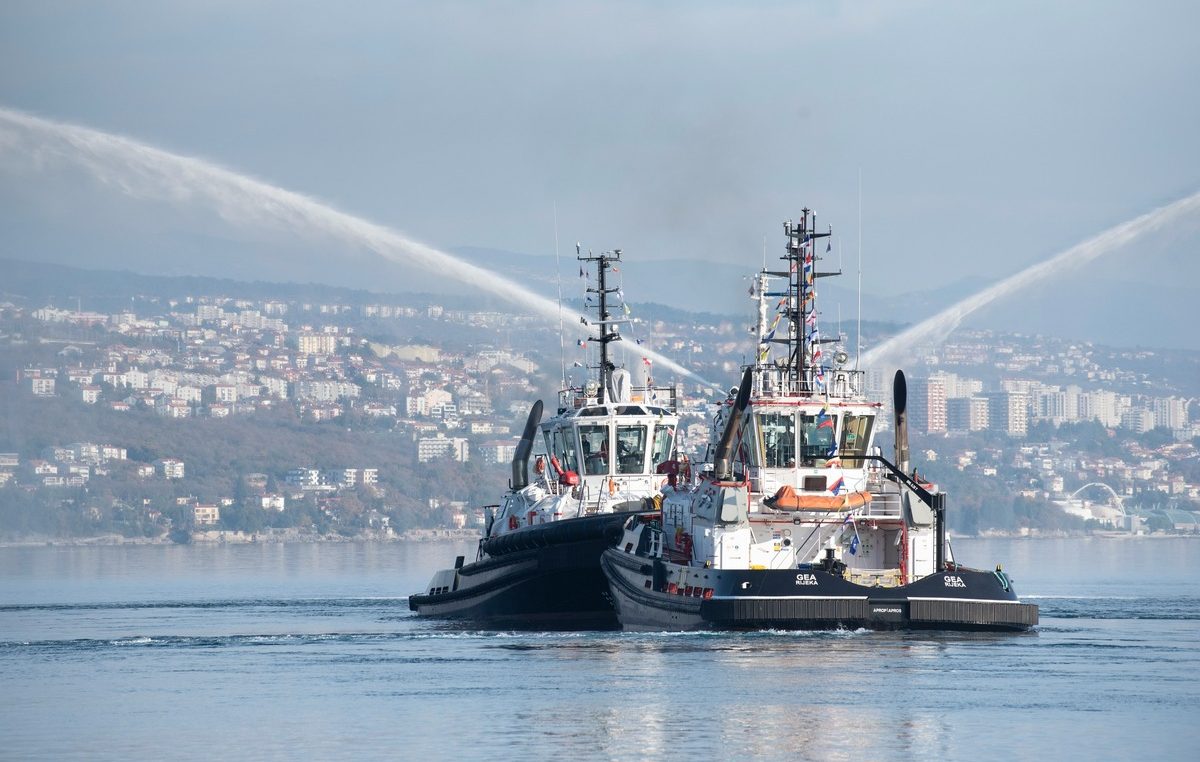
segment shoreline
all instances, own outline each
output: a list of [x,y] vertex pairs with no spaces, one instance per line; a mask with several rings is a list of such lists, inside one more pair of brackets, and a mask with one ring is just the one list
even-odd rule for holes
[[[478,540],[480,536],[477,530],[455,529],[415,529],[397,534],[386,534],[379,532],[363,533],[351,536],[335,535],[316,535],[293,532],[267,533],[247,533],[230,530],[212,530],[196,533],[190,543],[176,543],[166,536],[151,538],[129,538],[117,535],[105,535],[90,537],[44,537],[12,538],[0,540],[0,549],[39,547],[91,547],[191,545],[202,546],[243,545],[381,543],[408,542],[470,542]],[[950,540],[979,540],[1002,539],[1035,540],[1060,539],[1101,539],[1118,541],[1184,538],[1200,538],[1200,534],[1171,533],[1134,534],[1122,532],[1093,532],[1089,533],[1057,532],[1012,532],[987,531],[972,535],[950,534]]]
[[442,529],[417,529],[399,533],[368,532],[349,536],[339,535],[319,535],[287,531],[276,533],[263,532],[252,533],[230,530],[212,530],[194,533],[190,543],[177,543],[165,535],[151,538],[104,535],[88,537],[47,537],[9,538],[0,540],[0,548],[55,547],[171,546],[176,545],[212,546],[229,545],[325,544],[419,542],[458,542],[479,540],[480,533],[475,530]]

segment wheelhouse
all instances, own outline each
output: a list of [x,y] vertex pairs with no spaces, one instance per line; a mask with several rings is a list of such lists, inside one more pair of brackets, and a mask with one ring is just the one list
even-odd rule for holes
[[572,472],[584,479],[591,477],[624,477],[657,475],[661,464],[674,459],[678,422],[677,416],[669,409],[653,405],[627,404],[596,404],[583,407],[547,422],[542,428],[544,452],[563,473]]

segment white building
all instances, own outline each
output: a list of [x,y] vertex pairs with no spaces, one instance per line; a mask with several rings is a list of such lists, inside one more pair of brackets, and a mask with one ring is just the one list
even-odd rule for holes
[[196,504],[193,508],[193,515],[194,523],[198,526],[208,526],[217,524],[220,520],[220,512],[218,506],[214,505],[206,505]]
[[938,375],[925,379],[913,379],[908,384],[908,412],[910,424],[917,432],[939,433],[947,431],[946,408],[947,397],[944,379]]
[[231,384],[215,384],[212,388],[213,399],[218,403],[233,403],[238,400],[237,387]]
[[959,397],[947,399],[946,403],[947,417],[947,430],[957,432],[970,432],[988,429],[990,421],[989,414],[989,401],[983,397]]
[[486,463],[511,463],[515,456],[516,447],[519,440],[494,440],[485,442],[480,445],[480,453],[482,460]]
[[155,412],[159,415],[170,418],[181,419],[191,417],[192,410],[186,403],[178,399],[163,397],[155,404]]
[[304,333],[297,336],[298,346],[298,353],[302,355],[327,355],[332,354],[336,351],[337,339],[335,335],[320,333]]
[[1138,434],[1145,433],[1151,430],[1155,427],[1155,415],[1153,411],[1146,409],[1131,409],[1123,413],[1121,417],[1121,426],[1126,429]]
[[989,423],[991,429],[1002,431],[1013,437],[1024,436],[1027,432],[1028,424],[1027,397],[1023,392],[994,392],[986,396],[989,401]]
[[123,374],[123,385],[135,389],[148,389],[150,386],[150,378],[149,374],[140,370],[135,368],[127,371]]
[[53,396],[55,393],[55,379],[51,377],[30,377],[31,391],[34,396],[45,397]]
[[418,439],[418,459],[419,463],[425,463],[438,459],[449,457],[459,462],[467,462],[469,458],[469,444],[466,438],[449,438],[440,433],[435,437],[427,437]]
[[170,458],[166,458],[155,461],[154,465],[162,476],[167,479],[180,479],[184,478],[185,472],[185,464],[182,460]]
[[357,398],[360,393],[359,387],[352,383],[340,381],[314,380],[298,381],[295,385],[295,398],[302,400],[310,400],[318,402],[334,402],[343,398]]
[[1188,423],[1187,400],[1173,398],[1155,398],[1152,403],[1156,427],[1163,427],[1174,430],[1185,429]]
[[279,494],[265,494],[260,496],[261,508],[268,510],[284,511],[286,507],[286,501],[284,496]]
[[269,396],[279,399],[288,399],[288,381],[284,379],[265,375],[260,375],[257,380]]

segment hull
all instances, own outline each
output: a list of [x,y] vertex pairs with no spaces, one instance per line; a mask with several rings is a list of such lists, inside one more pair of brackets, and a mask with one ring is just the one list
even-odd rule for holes
[[409,596],[409,608],[421,615],[451,619],[478,626],[517,629],[620,629],[608,592],[608,585],[600,567],[601,554],[617,540],[628,514],[607,514],[559,521],[522,530],[484,542],[485,551],[500,553],[440,574],[446,576],[445,590]]
[[1024,631],[1038,623],[1038,607],[1018,601],[1006,578],[997,573],[963,569],[930,576],[904,586],[888,588],[861,586],[817,568],[766,570],[721,570],[686,567],[611,549],[604,553],[601,561],[622,627],[632,631],[877,629],[996,631]]

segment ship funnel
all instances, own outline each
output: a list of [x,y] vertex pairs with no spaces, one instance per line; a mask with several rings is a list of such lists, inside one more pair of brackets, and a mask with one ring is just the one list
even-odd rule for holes
[[907,387],[905,377],[901,370],[897,370],[894,378],[893,389],[893,399],[895,430],[895,463],[898,469],[904,473],[909,473],[909,449],[907,419]]
[[517,446],[512,464],[512,473],[511,490],[515,492],[522,490],[528,485],[527,467],[538,425],[540,421],[543,409],[543,404],[541,400],[537,400],[532,406],[521,438]]
[[718,445],[714,460],[714,476],[719,481],[729,481],[732,477],[733,455],[733,440],[740,427],[741,421],[745,410],[748,406],[751,390],[752,370],[748,367],[745,371],[732,409],[724,431]]

